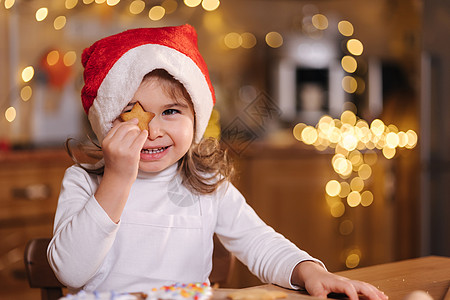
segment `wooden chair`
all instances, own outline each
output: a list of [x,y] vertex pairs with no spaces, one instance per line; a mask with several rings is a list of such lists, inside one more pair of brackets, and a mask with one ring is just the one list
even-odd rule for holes
[[51,239],[49,238],[37,238],[29,241],[25,249],[24,258],[25,266],[30,288],[41,288],[41,300],[56,300],[63,296],[63,289],[64,285],[59,282],[49,264],[46,255],[48,245]]
[[[56,300],[63,296],[63,291],[64,285],[58,281],[48,262],[46,251],[51,238],[37,238],[29,241],[25,249],[24,258],[25,266],[30,288],[41,288],[41,300]],[[216,236],[214,236],[213,268],[210,276],[211,285],[222,285],[227,283],[231,275],[235,259],[233,255],[225,249]]]

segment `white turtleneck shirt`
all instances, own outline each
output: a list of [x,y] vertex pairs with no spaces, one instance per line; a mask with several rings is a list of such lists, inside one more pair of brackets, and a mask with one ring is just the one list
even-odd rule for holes
[[54,235],[47,252],[49,262],[59,280],[68,287],[70,292],[75,292],[81,289],[88,291],[101,291],[136,292],[174,283],[207,282],[212,268],[213,234],[216,233],[223,245],[248,267],[250,271],[264,282],[277,284],[289,288],[295,288],[290,282],[293,269],[300,262],[306,260],[318,261],[297,247],[262,221],[248,204],[238,190],[229,182],[224,183],[212,194],[202,195],[193,193],[183,186],[176,164],[158,173],[145,173],[140,171],[132,187],[119,223],[114,223],[95,199],[94,194],[101,180],[101,176],[89,174],[80,167],[74,166],[67,169],[63,180],[54,223]]

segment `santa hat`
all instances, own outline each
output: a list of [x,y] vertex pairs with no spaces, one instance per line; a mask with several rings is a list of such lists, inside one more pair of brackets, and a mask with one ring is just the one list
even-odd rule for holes
[[192,99],[196,121],[195,136],[197,142],[201,140],[208,123],[215,100],[215,96],[206,65],[198,50],[197,41],[197,35],[194,28],[188,25],[170,27],[133,29],[101,39],[85,50],[82,55],[82,63],[84,67],[84,86],[81,93],[82,102],[93,130],[100,142],[112,127],[112,123],[121,113],[123,109],[133,97],[145,75],[155,69],[164,69],[183,84]]

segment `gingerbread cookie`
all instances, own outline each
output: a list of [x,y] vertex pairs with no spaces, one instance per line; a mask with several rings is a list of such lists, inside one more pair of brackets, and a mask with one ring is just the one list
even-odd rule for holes
[[286,293],[281,291],[271,291],[263,289],[245,289],[239,291],[233,292],[227,295],[227,297],[233,300],[272,300],[277,299],[284,298],[288,297]]
[[145,112],[139,102],[136,102],[131,111],[129,112],[122,113],[120,116],[123,121],[128,121],[134,118],[137,118],[139,122],[138,123],[138,127],[142,130],[149,130],[148,126],[150,121],[154,118],[155,114],[151,112]]

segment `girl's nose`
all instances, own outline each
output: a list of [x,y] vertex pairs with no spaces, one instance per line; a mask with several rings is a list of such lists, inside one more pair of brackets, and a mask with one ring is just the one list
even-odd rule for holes
[[149,123],[148,129],[149,128],[148,132],[148,136],[150,140],[154,140],[163,135],[163,131],[162,129],[160,120],[155,116]]

